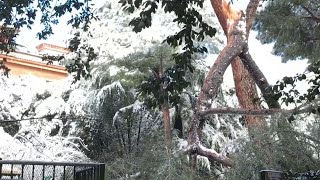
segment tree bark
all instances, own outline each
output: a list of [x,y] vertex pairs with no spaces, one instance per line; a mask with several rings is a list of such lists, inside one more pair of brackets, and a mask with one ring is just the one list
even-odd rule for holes
[[[257,100],[258,96],[256,87],[254,82],[252,78],[248,72],[245,68],[239,57],[237,57],[231,62],[236,94],[241,108],[256,109],[262,109]],[[217,16],[226,36],[227,36],[228,42],[230,38],[229,31],[235,21],[236,22],[241,16],[241,12],[235,9],[229,4],[224,0],[211,0],[212,6]],[[249,4],[247,9],[246,24],[246,37],[248,38],[249,34],[252,24],[254,15],[256,12],[257,7],[259,3],[259,0],[252,0]],[[245,116],[246,124],[249,130],[255,127],[262,127],[266,124],[265,120],[261,117],[251,116]]]
[[170,117],[169,106],[168,102],[164,102],[161,107],[162,114],[163,118],[164,127],[165,139],[168,150],[169,149],[171,148],[171,138],[172,140],[171,130]]
[[231,108],[214,108],[199,112],[200,117],[201,116],[204,116],[212,114],[234,114],[239,115],[258,116],[265,116],[272,115],[277,113],[286,114],[290,114],[290,115],[296,112],[296,110],[294,109],[290,110],[276,109],[255,109]]
[[[244,66],[239,57],[235,57],[237,58],[231,63],[232,67],[233,76],[235,84],[235,89],[238,100],[239,103],[241,108],[256,109],[261,109],[261,106],[259,105],[257,89],[255,84],[252,78],[248,72],[244,67]],[[245,121],[250,133],[251,128],[259,127],[257,128],[263,127],[266,123],[265,119],[263,117],[253,116],[245,116]]]
[[230,165],[231,160],[229,158],[217,153],[213,149],[209,154],[207,150],[201,151],[202,148],[199,136],[201,129],[200,127],[201,119],[199,112],[206,110],[207,104],[207,100],[213,98],[217,97],[218,90],[222,82],[224,73],[233,60],[242,53],[244,48],[246,45],[246,41],[244,32],[239,25],[239,21],[244,22],[244,18],[240,18],[237,22],[234,23],[229,32],[230,36],[229,40],[225,48],[222,50],[217,59],[211,68],[205,79],[203,87],[202,87],[198,98],[196,104],[195,112],[192,119],[190,128],[189,133],[189,149],[191,149],[189,152],[192,158],[192,163],[194,170],[196,163],[196,155],[199,154],[207,156],[210,160],[220,162],[226,165]]
[[265,100],[269,107],[270,108],[279,108],[281,107],[279,103],[271,98],[269,92],[270,94],[270,89],[271,87],[266,78],[254,61],[248,51],[248,47],[246,47],[244,51],[240,56],[240,57],[246,68],[253,78],[254,78],[255,82],[259,88]]
[[[225,0],[211,0],[212,5],[216,13],[220,23],[224,27],[223,29],[228,39],[226,47],[221,52],[207,75],[197,101],[194,115],[191,122],[191,126],[189,132],[189,144],[187,151],[192,158],[191,161],[192,167],[195,169],[197,155],[202,155],[207,157],[213,161],[219,162],[227,166],[232,166],[233,163],[231,159],[212,150],[206,148],[201,145],[200,136],[201,128],[200,126],[202,118],[201,112],[208,110],[208,100],[216,97],[219,88],[222,82],[225,71],[230,64],[237,59],[241,63],[239,56],[247,53],[248,48],[247,39],[248,36],[246,32],[245,20],[242,12],[234,10]],[[251,91],[242,95],[240,99],[245,98],[252,99],[252,96],[257,92]],[[245,106],[256,107],[256,105],[251,101],[242,100],[242,107]],[[246,82],[245,86],[239,86],[244,90],[253,89],[254,85]],[[248,123],[257,123],[253,126],[258,126],[265,123],[258,122],[256,118]],[[251,4],[260,0],[250,0]],[[240,71],[240,77],[243,77],[243,71]],[[240,66],[241,70],[244,70],[244,65]],[[251,14],[249,18],[253,18],[253,14]],[[256,72],[263,73],[260,71],[254,71]],[[247,89],[242,87],[249,87]]]
[[[170,117],[170,110],[169,112],[170,107],[164,91],[163,83],[161,83],[160,88],[160,92],[163,99],[163,103],[162,103],[161,107],[163,122],[164,126],[165,140],[167,148],[169,154],[171,154],[171,143],[172,139]],[[160,82],[162,78],[164,73],[163,70],[163,58],[161,53],[159,69],[158,75],[159,73]]]

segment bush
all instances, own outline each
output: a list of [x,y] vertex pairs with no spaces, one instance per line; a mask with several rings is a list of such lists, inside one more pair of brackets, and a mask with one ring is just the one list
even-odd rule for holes
[[320,169],[320,160],[318,154],[320,142],[315,134],[309,132],[315,132],[315,128],[317,128],[316,132],[320,132],[319,126],[317,126],[318,120],[308,123],[309,129],[302,131],[302,124],[300,124],[306,120],[304,117],[297,117],[297,122],[289,124],[287,119],[283,117],[280,118],[271,120],[271,124],[268,131],[263,133],[261,132],[254,132],[256,141],[251,141],[247,139],[239,139],[239,150],[236,155],[235,159],[236,163],[235,167],[230,170],[227,175],[227,179],[233,180],[234,179],[258,179],[259,171],[262,170],[268,169],[281,171],[289,173],[304,172],[311,170],[315,171]]

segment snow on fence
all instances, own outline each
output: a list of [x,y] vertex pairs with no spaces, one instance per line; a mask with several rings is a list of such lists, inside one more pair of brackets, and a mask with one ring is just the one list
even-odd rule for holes
[[31,161],[20,161],[4,160],[0,160],[0,179],[15,179],[38,180],[104,180],[105,174],[105,164],[95,163],[80,163],[58,162],[53,162]]

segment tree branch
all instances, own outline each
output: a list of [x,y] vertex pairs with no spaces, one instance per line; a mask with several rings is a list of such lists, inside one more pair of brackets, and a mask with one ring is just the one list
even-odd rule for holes
[[227,68],[230,64],[235,58],[236,57],[240,55],[245,45],[245,41],[243,38],[243,33],[239,30],[235,30],[235,31],[230,34],[232,34],[230,40],[227,45],[221,52],[218,57],[213,66],[211,67],[209,72],[205,79],[204,84],[201,90],[197,104],[197,109],[200,110],[201,106],[203,106],[206,98],[212,98],[217,96],[218,89],[220,86],[223,80],[223,76]]
[[219,153],[212,149],[209,149],[205,147],[200,144],[195,144],[187,147],[184,151],[185,154],[198,155],[200,155],[206,157],[210,160],[217,162],[230,167],[234,165],[234,164],[233,160],[226,156],[220,153]]
[[210,160],[212,160],[220,163],[226,166],[233,166],[234,164],[234,163],[230,158],[226,156],[221,154],[222,153],[217,153],[215,150],[211,149],[209,149],[201,145],[199,145],[197,150],[198,154],[199,155],[207,157]]
[[[235,57],[239,56],[245,44],[245,40],[242,32],[235,27],[233,31],[230,36],[230,40],[227,45],[222,51],[219,55],[217,59],[207,75],[203,86],[201,89],[198,99],[197,98],[195,113],[191,121],[191,126],[189,132],[189,144],[192,146],[196,145],[199,146],[200,142],[200,135],[201,128],[199,128],[201,118],[197,113],[203,108],[205,108],[207,98],[211,98],[216,96],[223,79],[223,76],[227,68]],[[211,152],[211,154],[206,151],[200,151],[204,154],[208,154],[212,158],[220,156],[214,156]],[[192,164],[194,165],[196,164],[196,160],[195,156],[191,156],[193,157]],[[216,159],[220,162],[222,160]]]
[[261,116],[265,116],[272,115],[278,113],[292,114],[293,113],[296,111],[295,109],[291,110],[278,109],[272,108],[274,109],[251,109],[233,108],[213,108],[211,109],[206,110],[199,112],[200,117],[201,116],[204,116],[212,114],[231,114],[242,115]]
[[[257,88],[253,79],[249,73],[244,66],[240,58],[236,57],[231,63],[236,92],[236,96],[238,97],[239,105],[243,108],[257,109],[261,109],[261,105],[253,100],[254,99],[258,98]],[[213,0],[215,1],[211,1],[213,7],[215,11],[227,38],[227,42],[229,42],[230,38],[228,33],[231,28],[233,22],[237,23],[240,20],[242,12],[239,10],[232,9],[231,5],[226,3],[225,1]],[[246,19],[243,24],[243,28],[242,30],[245,35],[245,39],[248,39],[250,30],[252,26],[253,22],[260,0],[250,0],[250,1],[247,7]],[[265,124],[261,117],[254,117],[245,117],[246,124],[247,124],[249,129]],[[222,7],[216,7],[218,6],[223,6]]]
[[247,47],[243,53],[241,53],[240,57],[246,68],[251,75],[254,79],[265,99],[267,104],[268,104],[269,108],[279,108],[281,107],[279,103],[270,98],[270,87],[271,87],[266,78],[260,69],[256,64],[252,58],[252,57],[248,51],[248,49]]
[[238,10],[233,8],[226,0],[211,0],[211,3],[215,13],[218,19],[220,24],[222,27],[225,34],[228,35],[233,26],[240,18],[242,13]]
[[303,17],[306,18],[311,19],[317,21],[315,22],[320,22],[320,16],[315,15],[310,9],[303,5],[302,4],[302,8],[307,11],[307,13],[312,17]]
[[317,109],[319,107],[319,103],[315,102],[312,103],[304,104],[293,109],[288,109],[290,110],[277,108],[265,109],[256,109],[236,108],[229,108],[231,107],[223,108],[213,108],[206,110],[201,111],[197,114],[200,116],[206,116],[212,114],[232,114],[241,115],[260,116],[266,116],[275,114],[279,113],[286,114],[295,114],[310,113],[313,109]]
[[246,11],[246,35],[247,39],[249,37],[249,33],[252,27],[254,19],[255,19],[257,9],[259,5],[260,1],[261,0],[250,0],[250,1],[247,6]]

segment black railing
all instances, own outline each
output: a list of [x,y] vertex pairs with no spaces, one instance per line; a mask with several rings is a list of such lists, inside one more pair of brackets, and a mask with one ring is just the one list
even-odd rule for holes
[[105,165],[98,163],[80,163],[58,162],[53,162],[31,161],[20,161],[4,160],[0,160],[0,179],[12,179],[35,180],[104,180],[105,174]]
[[261,171],[260,172],[260,180],[320,180],[320,170],[316,171],[310,171],[303,173],[297,173],[281,171],[267,170],[263,170]]

